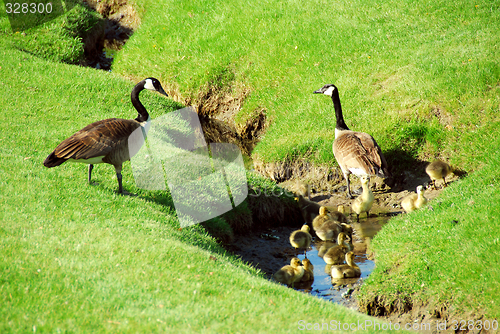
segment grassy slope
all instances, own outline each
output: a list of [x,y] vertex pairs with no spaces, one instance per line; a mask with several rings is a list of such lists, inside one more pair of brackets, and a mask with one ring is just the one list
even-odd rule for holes
[[[472,311],[478,316],[498,316],[497,271],[493,265],[497,262],[498,240],[487,237],[497,231],[498,211],[496,162],[488,158],[486,152],[497,152],[493,134],[498,132],[500,73],[498,44],[500,7],[498,1],[459,1],[379,2],[375,1],[251,2],[204,1],[191,4],[165,0],[147,4],[142,29],[134,35],[114,64],[114,72],[138,78],[149,72],[157,75],[184,98],[196,100],[197,93],[220,73],[229,72],[234,74],[228,82],[234,96],[245,87],[252,91],[237,118],[244,121],[254,110],[265,108],[272,123],[253,155],[265,161],[280,160],[313,151],[309,158],[318,162],[332,163],[330,144],[333,138],[333,109],[328,98],[310,94],[325,83],[334,82],[340,89],[347,125],[370,132],[382,146],[395,171],[403,171],[408,165],[405,159],[428,159],[434,156],[444,157],[460,168],[469,172],[480,169],[476,175],[452,186],[432,205],[435,209],[395,219],[376,239],[377,269],[363,291],[363,299],[378,293],[388,296],[385,301],[389,304],[396,298],[447,305],[450,313]],[[487,184],[477,192],[474,184]],[[460,222],[455,226],[449,222],[456,219]]]
[[[417,2],[337,1],[289,2],[273,1],[201,1],[194,3],[163,0],[149,3],[141,30],[133,36],[115,62],[113,71],[138,78],[149,72],[158,76],[185,99],[196,99],[199,92],[220,73],[233,73],[225,84],[235,96],[245,89],[252,91],[236,119],[242,122],[263,107],[272,123],[265,138],[255,149],[254,156],[266,161],[280,160],[313,151],[309,158],[326,164],[334,160],[329,148],[333,136],[334,117],[331,101],[323,96],[312,95],[312,91],[331,81],[339,87],[347,124],[352,128],[368,130],[383,147],[396,170],[402,163],[399,154],[401,148],[413,157],[444,156],[468,169],[476,167],[477,163],[470,154],[470,131],[479,131],[490,122],[496,120],[498,87],[500,67],[496,60],[500,55],[497,40],[500,29],[495,23],[500,17],[499,3],[494,1],[476,2],[421,1]],[[480,141],[472,141],[473,149],[482,149]],[[460,147],[466,143],[467,149]]]
[[[117,186],[112,167],[101,165],[94,169],[93,179],[97,184],[90,187],[86,182],[86,166],[78,164],[66,164],[53,169],[43,168],[42,161],[60,141],[90,122],[108,117],[130,118],[135,115],[129,99],[132,83],[114,74],[47,61],[11,48],[11,35],[2,35],[0,39],[0,103],[2,110],[0,117],[0,263],[0,332],[119,332],[124,333],[171,332],[288,332],[297,328],[300,319],[310,323],[336,321],[347,322],[364,321],[368,317],[267,281],[254,270],[228,254],[198,225],[180,231],[168,193],[139,191],[134,186],[129,163],[124,167],[124,188],[140,194],[136,197],[120,196],[114,192]],[[151,112],[153,118],[176,108],[177,104],[154,93],[144,92],[140,98]]]
[[484,159],[484,165],[474,174],[451,185],[435,200],[430,203],[432,210],[426,209],[392,219],[375,238],[373,246],[376,251],[377,266],[363,288],[360,298],[365,303],[371,300],[373,296],[383,295],[379,303],[388,306],[398,299],[404,299],[415,302],[431,303],[438,311],[444,306],[449,313],[463,316],[470,312],[474,318],[482,317],[491,320],[500,318],[500,307],[499,302],[500,288],[497,283],[500,279],[500,270],[498,266],[500,259],[500,227],[497,223],[500,219],[500,196],[499,191],[500,177],[498,149],[500,140],[496,138],[492,143],[492,148],[486,152],[489,156]]

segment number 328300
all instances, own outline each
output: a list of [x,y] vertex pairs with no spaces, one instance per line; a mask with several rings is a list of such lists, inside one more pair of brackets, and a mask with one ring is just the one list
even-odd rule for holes
[[5,5],[7,14],[29,14],[27,13],[36,14],[34,13],[43,14],[47,14],[51,13],[53,9],[50,2],[46,4],[42,3],[6,3]]

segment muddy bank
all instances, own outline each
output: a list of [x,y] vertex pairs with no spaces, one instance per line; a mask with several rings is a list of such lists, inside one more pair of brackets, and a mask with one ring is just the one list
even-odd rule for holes
[[103,22],[100,26],[95,28],[84,40],[84,52],[85,58],[81,65],[109,71],[113,60],[111,53],[120,50],[140,24],[140,19],[138,14],[133,7],[129,4],[127,0],[113,0],[109,1],[91,0],[83,0],[84,3],[97,12],[103,17]]
[[[348,217],[354,229],[354,244],[355,262],[361,265],[366,263],[368,269],[362,269],[362,277],[348,282],[332,283],[328,275],[318,276],[321,282],[311,287],[299,287],[303,291],[367,314],[379,317],[394,324],[398,322],[402,327],[407,324],[429,324],[430,328],[435,328],[444,320],[453,321],[448,316],[445,309],[439,310],[429,309],[425,305],[415,306],[406,301],[389,308],[384,307],[380,300],[376,298],[368,305],[359,306],[356,300],[356,294],[364,280],[375,266],[374,256],[369,249],[370,241],[388,220],[393,216],[403,213],[400,203],[403,198],[414,191],[418,185],[427,184],[430,180],[426,174],[406,173],[405,182],[401,182],[397,191],[388,187],[382,180],[374,180],[372,190],[375,196],[375,202],[368,219],[363,213],[358,224],[354,214]],[[273,274],[283,266],[289,263],[292,257],[297,256],[303,260],[303,254],[296,251],[289,243],[289,234],[303,223],[299,216],[299,225],[295,220],[294,225],[284,223],[280,226],[267,227],[242,234],[235,234],[233,242],[227,245],[227,249],[262,271],[270,280]],[[335,207],[339,205],[350,206],[351,201],[345,197],[345,185],[342,180],[323,182],[329,186],[328,192],[314,192],[318,189],[313,186],[311,200],[323,205]],[[429,200],[429,205],[422,210],[432,210],[432,200],[438,196],[442,188],[426,190],[425,195]],[[306,257],[311,258],[317,255],[321,242],[315,244]],[[354,177],[351,183],[352,191],[361,193],[359,181]],[[325,266],[321,257],[315,266],[315,274],[324,270]],[[295,181],[288,181],[281,185],[289,188]],[[423,330],[416,330],[419,332],[432,333],[422,325]],[[458,180],[457,175],[449,178],[451,182]]]

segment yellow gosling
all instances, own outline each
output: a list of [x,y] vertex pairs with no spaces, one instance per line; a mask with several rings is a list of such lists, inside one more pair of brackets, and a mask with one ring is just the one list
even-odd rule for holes
[[372,206],[374,201],[374,197],[373,193],[369,187],[369,178],[366,176],[361,176],[361,182],[363,190],[362,194],[353,201],[351,205],[353,212],[355,212],[357,216],[357,220],[359,223],[359,216],[362,212],[366,212],[368,218],[370,210]]
[[323,259],[327,264],[331,264],[335,265],[344,263],[345,254],[347,253],[348,249],[347,245],[345,243],[345,238],[346,238],[345,234],[341,232],[342,233],[339,233],[337,241],[337,245],[329,249],[328,250],[323,257]]
[[435,160],[435,161],[429,164],[426,168],[426,173],[427,173],[431,180],[433,189],[436,189],[435,181],[438,180],[442,179],[444,184],[443,183],[443,187],[446,187],[447,185],[445,178],[451,171],[452,173],[452,168],[448,164],[444,162],[439,160]]
[[329,241],[336,240],[338,236],[339,233],[342,232],[342,228],[340,224],[338,222],[331,220],[325,222],[319,227],[315,230],[317,237],[323,241]]
[[274,279],[279,282],[293,287],[293,283],[300,281],[304,274],[304,268],[301,264],[301,260],[296,257],[291,259],[291,264],[283,267],[274,274]]
[[424,196],[424,191],[423,186],[419,185],[416,189],[418,193],[411,194],[407,196],[402,200],[401,204],[404,210],[408,213],[421,208],[426,205],[428,201]]
[[302,282],[306,282],[313,281],[314,279],[314,275],[313,270],[314,272],[314,267],[310,261],[309,259],[305,259],[301,261],[304,268],[304,273],[300,281]]
[[289,239],[292,246],[297,249],[302,248],[304,248],[304,254],[306,254],[307,249],[311,246],[312,237],[309,233],[310,229],[308,225],[303,225],[300,230],[297,230],[291,233]]
[[312,226],[315,232],[319,227],[320,227],[326,222],[331,220],[331,218],[328,214],[328,209],[324,206],[320,206],[319,211],[319,215],[314,218],[312,222]]
[[354,263],[354,253],[351,251],[345,255],[345,259],[347,264],[339,265],[331,265],[331,277],[336,279],[343,278],[355,278],[361,276],[361,271],[359,267]]
[[327,207],[327,214],[332,220],[336,221],[341,224],[344,223],[348,223],[347,217],[342,213],[339,211],[329,207]]

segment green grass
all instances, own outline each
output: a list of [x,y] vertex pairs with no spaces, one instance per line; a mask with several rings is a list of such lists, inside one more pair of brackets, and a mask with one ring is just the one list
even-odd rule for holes
[[[496,155],[500,87],[498,2],[363,2],[291,1],[235,2],[209,1],[190,3],[163,0],[155,2],[137,1],[143,23],[114,61],[112,74],[53,62],[78,62],[82,51],[81,34],[97,16],[77,6],[65,16],[22,34],[9,33],[6,18],[0,15],[0,80],[2,88],[0,126],[1,188],[0,265],[1,331],[136,332],[178,331],[235,332],[289,331],[297,328],[300,318],[310,323],[363,320],[367,317],[265,281],[260,273],[225,252],[211,235],[231,238],[233,217],[221,217],[208,223],[180,230],[169,193],[137,190],[128,163],[124,171],[124,188],[140,196],[131,197],[115,195],[116,183],[112,166],[97,166],[94,171],[95,186],[86,184],[86,167],[74,163],[47,170],[40,163],[60,141],[91,122],[108,117],[135,117],[129,98],[132,81],[155,75],[181,103],[202,103],[203,92],[236,96],[249,94],[235,120],[241,124],[263,109],[270,124],[253,157],[266,162],[303,157],[319,164],[335,164],[331,151],[334,123],[333,108],[328,98],[311,94],[325,83],[335,83],[340,90],[346,122],[352,129],[370,132],[382,147],[395,171],[401,171],[416,160],[440,156],[473,175],[452,185],[427,209],[392,220],[373,241],[378,266],[359,294],[364,302],[379,294],[386,305],[402,300],[427,303],[434,308],[446,307],[448,312],[498,318],[498,232],[498,159]],[[149,91],[140,97],[155,118],[182,106]],[[273,192],[275,186],[252,175],[252,185]],[[243,216],[259,203],[250,201],[238,208]]]
[[347,125],[353,129],[367,131],[376,138],[396,172],[403,170],[399,153],[402,147],[414,160],[442,156],[468,170],[479,166],[468,152],[482,149],[481,141],[471,140],[468,134],[472,131],[484,133],[490,130],[489,124],[497,121],[500,66],[496,60],[500,55],[497,40],[500,29],[495,23],[500,17],[499,4],[495,1],[482,2],[462,1],[451,3],[444,1],[396,2],[354,1],[333,3],[321,0],[306,2],[293,1],[285,4],[279,1],[245,2],[203,1],[192,4],[168,0],[157,2],[144,2],[147,9],[141,29],[133,35],[113,65],[114,72],[138,78],[150,73],[158,76],[185,101],[201,103],[198,93],[213,82],[219,72],[227,73],[220,82],[226,94],[237,96],[247,89],[250,93],[235,119],[242,124],[260,110],[265,109],[270,125],[264,137],[253,153],[254,158],[267,162],[303,156],[317,163],[332,163],[333,157],[329,146],[333,138],[334,119],[332,102],[326,97],[313,95],[312,91],[327,83],[335,83],[339,88]]
[[[328,323],[332,320],[351,323],[371,319],[366,316],[268,281],[255,269],[225,251],[201,224],[180,230],[170,196],[167,192],[149,192],[135,188],[129,162],[124,167],[124,188],[139,196],[123,196],[116,194],[117,183],[112,166],[97,165],[93,174],[94,186],[86,183],[86,165],[68,163],[53,169],[45,168],[41,163],[60,141],[91,122],[109,117],[135,118],[129,95],[134,83],[115,74],[45,60],[12,47],[10,35],[0,36],[0,82],[3,92],[0,96],[2,111],[0,118],[0,252],[0,333],[47,332],[97,333],[200,332],[289,332],[298,328],[300,320],[310,323]],[[141,100],[154,118],[181,107],[178,103],[151,92],[142,92]],[[255,187],[270,188],[276,187],[255,176]]]
[[377,235],[372,244],[376,254],[376,268],[363,287],[359,296],[363,304],[370,302],[374,296],[385,296],[379,302],[387,308],[399,300],[408,300],[415,304],[430,304],[430,308],[438,311],[444,306],[446,312],[458,316],[471,312],[474,317],[493,320],[500,316],[500,307],[498,303],[500,272],[498,265],[500,258],[500,228],[498,224],[500,217],[500,197],[499,190],[500,172],[497,167],[500,161],[496,147],[500,144],[500,140],[495,139],[484,160],[484,165],[476,172],[469,177],[452,184],[436,199],[430,202],[428,207],[416,212],[391,219]]
[[[245,90],[250,92],[236,118],[241,125],[260,110],[265,109],[269,125],[264,137],[253,151],[253,159],[268,162],[305,157],[316,164],[335,164],[331,149],[335,123],[331,101],[326,97],[313,95],[312,91],[327,83],[335,83],[339,88],[347,125],[352,129],[370,132],[381,146],[395,174],[401,174],[419,161],[441,156],[461,170],[477,174],[452,186],[432,206],[436,209],[394,219],[375,240],[374,247],[377,257],[377,269],[363,289],[364,302],[380,294],[387,305],[399,300],[429,303],[431,308],[445,305],[449,313],[457,315],[472,312],[478,316],[498,317],[497,258],[498,245],[490,235],[495,235],[498,206],[495,201],[499,186],[494,182],[496,162],[488,159],[484,152],[496,152],[498,144],[494,139],[499,127],[500,53],[498,46],[500,7],[498,1],[473,2],[465,0],[452,3],[444,1],[391,1],[382,3],[374,1],[329,2],[321,0],[310,2],[251,1],[241,2],[205,1],[190,4],[167,0],[147,4],[142,27],[130,40],[113,65],[113,72],[135,77],[150,73],[160,76],[169,88],[186,102],[203,103],[198,93],[211,86],[222,95],[238,96]],[[486,188],[474,188],[475,184],[488,184]],[[449,222],[455,219],[460,220],[456,227]],[[215,84],[213,78],[220,78],[221,85]]]

